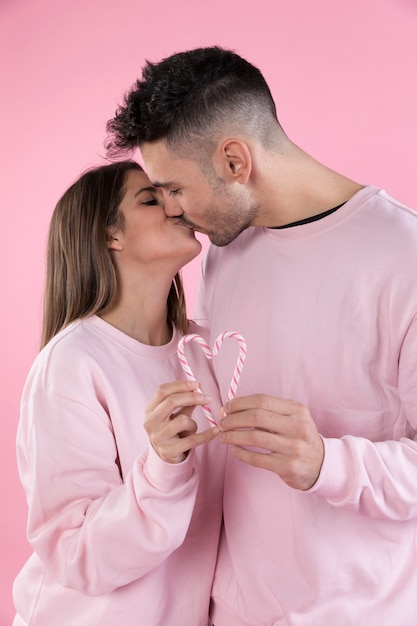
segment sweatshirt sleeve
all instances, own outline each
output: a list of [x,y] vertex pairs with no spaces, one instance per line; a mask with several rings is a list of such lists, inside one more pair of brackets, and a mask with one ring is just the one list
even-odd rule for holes
[[398,388],[392,391],[399,396],[399,415],[391,415],[392,427],[392,438],[384,441],[374,441],[364,438],[347,435],[338,439],[328,437],[324,439],[325,455],[321,473],[317,482],[307,493],[314,493],[325,498],[329,503],[336,507],[342,507],[368,517],[398,521],[410,520],[417,517],[417,324],[417,316],[415,316],[403,341],[398,368]]
[[33,548],[48,569],[63,586],[91,595],[105,594],[142,577],[162,563],[184,540],[193,512],[197,489],[197,476],[193,466],[193,455],[189,454],[185,461],[176,465],[163,462],[152,449],[138,456],[123,482],[117,463],[117,448],[110,421],[105,411],[92,410],[76,401],[43,390],[30,395],[22,405],[21,421],[18,433],[18,460],[22,482],[27,494],[29,508],[28,521],[28,538]]

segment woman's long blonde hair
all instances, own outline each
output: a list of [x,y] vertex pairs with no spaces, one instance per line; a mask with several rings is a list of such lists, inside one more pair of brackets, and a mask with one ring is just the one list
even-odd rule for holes
[[[122,161],[113,164],[101,166],[88,170],[68,189],[56,205],[50,224],[47,249],[46,278],[41,348],[45,346],[59,331],[75,320],[103,312],[112,302],[117,290],[117,274],[107,244],[107,227],[122,224],[122,216],[118,210],[122,200],[127,173],[131,170],[144,171],[135,161]],[[178,272],[173,279],[167,302],[167,318],[184,334],[188,332],[188,323],[182,281]]]

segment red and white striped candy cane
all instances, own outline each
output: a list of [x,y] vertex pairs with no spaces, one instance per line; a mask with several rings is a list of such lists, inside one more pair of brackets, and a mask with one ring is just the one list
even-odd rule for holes
[[[236,396],[237,389],[247,353],[245,340],[241,335],[233,331],[225,331],[217,337],[214,346],[212,350],[202,337],[196,334],[185,335],[180,341],[177,349],[178,357],[187,379],[191,381],[197,381],[190,367],[187,359],[185,355],[185,345],[190,342],[196,342],[200,347],[207,359],[211,359],[217,354],[225,340],[229,338],[235,339],[239,344],[239,352],[229,389],[227,399],[230,400]],[[216,425],[211,409],[208,405],[203,405],[202,408],[207,419],[212,425]]]
[[239,351],[237,360],[230,385],[227,398],[228,400],[232,400],[236,395],[238,385],[243,368],[247,353],[246,342],[242,335],[232,331],[225,331],[220,334],[216,340],[213,351],[213,356],[217,354],[223,342],[228,338],[233,338],[239,343]]

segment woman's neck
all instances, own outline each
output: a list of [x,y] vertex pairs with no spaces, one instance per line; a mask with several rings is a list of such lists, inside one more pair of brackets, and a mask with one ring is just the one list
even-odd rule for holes
[[113,304],[99,317],[129,336],[144,344],[157,346],[167,344],[172,339],[172,328],[167,319],[167,301],[169,290],[165,287],[160,287],[148,280],[145,288],[141,285],[120,286],[118,295]]
[[152,324],[146,324],[141,314],[138,314],[138,319],[132,319],[130,315],[125,315],[117,309],[99,315],[102,319],[127,335],[135,339],[142,344],[156,346],[168,344],[172,337],[172,329],[166,318],[159,323],[152,319]]

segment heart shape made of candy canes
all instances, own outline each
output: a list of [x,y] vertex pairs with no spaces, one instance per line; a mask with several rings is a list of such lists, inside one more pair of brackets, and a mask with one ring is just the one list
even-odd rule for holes
[[[185,345],[190,342],[196,342],[200,347],[207,359],[211,359],[216,356],[225,340],[229,338],[236,340],[239,345],[239,352],[230,385],[227,398],[229,400],[233,399],[236,395],[237,388],[246,357],[246,343],[243,337],[239,334],[233,331],[225,331],[218,336],[212,349],[200,335],[196,334],[191,334],[183,336],[178,344],[177,351],[178,357],[187,379],[191,381],[197,381],[185,355]],[[217,426],[209,405],[203,405],[202,408],[207,419],[213,426]]]

